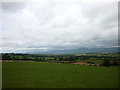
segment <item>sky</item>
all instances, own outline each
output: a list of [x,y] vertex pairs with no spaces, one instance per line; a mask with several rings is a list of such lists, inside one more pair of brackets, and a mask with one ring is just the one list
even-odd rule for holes
[[0,5],[0,13],[1,11],[0,16],[2,20],[0,23],[0,48],[1,52],[29,52],[55,50],[66,50],[82,48],[108,48],[117,47],[118,45],[118,3],[116,2],[83,2],[71,0],[70,1],[66,0],[61,2],[58,0],[48,0],[44,2],[39,0],[39,2],[34,0],[30,2],[1,2]]

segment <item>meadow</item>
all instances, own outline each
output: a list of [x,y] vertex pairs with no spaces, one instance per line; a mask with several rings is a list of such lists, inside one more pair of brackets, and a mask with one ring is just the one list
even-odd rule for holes
[[112,66],[108,67],[102,66],[93,66],[75,65],[70,64],[54,63],[42,62],[38,62],[32,61],[34,62],[25,61],[27,62],[3,62],[2,65],[2,87],[5,88],[118,88],[118,66]]

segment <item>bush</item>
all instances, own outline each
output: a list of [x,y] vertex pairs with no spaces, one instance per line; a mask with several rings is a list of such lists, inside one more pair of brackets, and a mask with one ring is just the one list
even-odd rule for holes
[[90,63],[92,62],[88,62],[86,63]]
[[101,63],[99,66],[103,66]]
[[110,62],[108,58],[105,58],[102,65],[108,67],[110,66]]
[[86,63],[93,64],[95,63],[89,61]]

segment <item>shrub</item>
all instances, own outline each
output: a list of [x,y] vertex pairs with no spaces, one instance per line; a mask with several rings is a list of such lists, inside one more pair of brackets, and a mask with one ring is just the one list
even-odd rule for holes
[[110,66],[110,62],[108,58],[105,58],[102,65],[108,67]]

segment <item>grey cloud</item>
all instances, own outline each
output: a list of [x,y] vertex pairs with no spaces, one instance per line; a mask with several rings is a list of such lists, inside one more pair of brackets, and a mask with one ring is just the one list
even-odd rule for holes
[[[117,7],[115,3],[66,3],[60,4],[62,3],[32,3],[22,4],[18,5],[18,4],[13,5],[10,3],[5,4],[3,9],[5,9],[3,13],[3,27],[4,31],[3,34],[3,38],[4,42],[3,43],[4,47],[4,51],[8,51],[7,48],[12,48],[8,50],[15,51],[36,51],[37,48],[42,51],[51,50],[58,50],[80,48],[80,47],[87,48],[108,47],[117,46],[117,11]],[[12,11],[9,14],[8,11]],[[48,49],[43,49],[46,48]]]
[[9,12],[13,13],[23,9],[27,6],[25,2],[2,2],[2,9],[8,12]]

